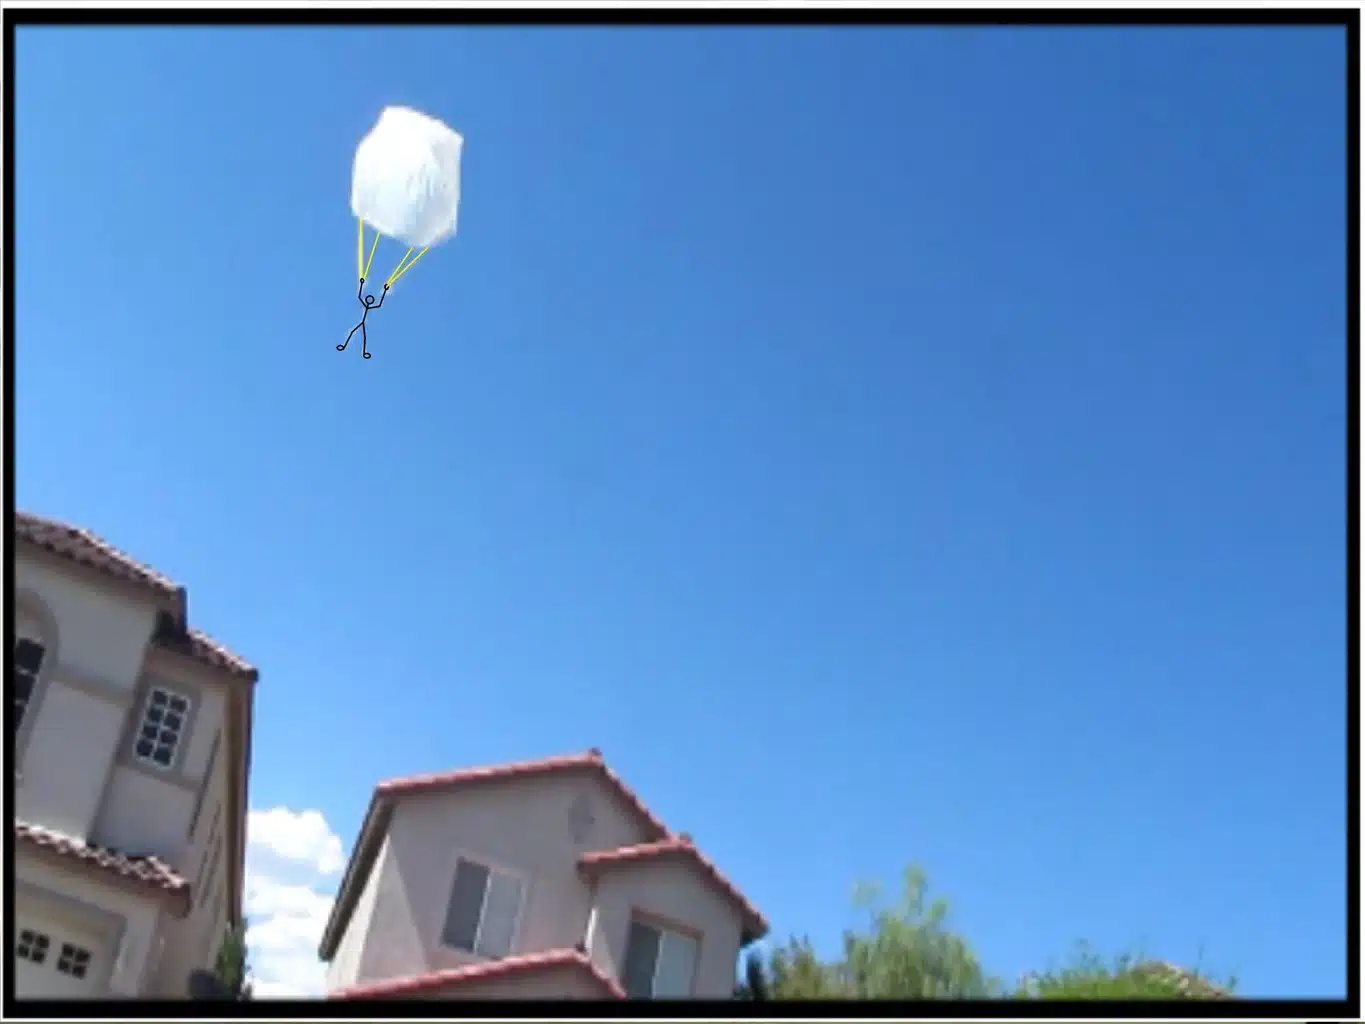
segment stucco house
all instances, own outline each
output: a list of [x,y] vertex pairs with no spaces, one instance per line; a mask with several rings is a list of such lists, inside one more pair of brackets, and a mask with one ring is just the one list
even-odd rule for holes
[[329,964],[327,986],[330,998],[520,999],[730,998],[740,949],[768,931],[764,917],[685,834],[673,834],[593,750],[588,753],[388,781],[375,790],[321,940],[320,957]]
[[14,771],[14,891],[9,894],[15,941],[11,962],[17,997],[108,998],[186,995],[190,970],[212,966],[226,929],[240,918],[255,668],[188,623],[186,590],[86,530],[26,513],[16,515],[14,535],[13,649],[9,680]]

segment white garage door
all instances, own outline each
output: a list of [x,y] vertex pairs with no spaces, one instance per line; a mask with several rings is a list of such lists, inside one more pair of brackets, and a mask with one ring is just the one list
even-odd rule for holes
[[16,947],[14,953],[17,998],[78,998],[96,995],[93,986],[98,973],[99,945],[95,938],[37,919],[20,916],[16,923]]

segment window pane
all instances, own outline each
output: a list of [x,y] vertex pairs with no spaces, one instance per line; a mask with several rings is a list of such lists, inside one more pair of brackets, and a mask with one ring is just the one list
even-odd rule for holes
[[664,932],[658,959],[658,966],[654,981],[654,997],[659,998],[683,998],[692,996],[694,972],[698,951],[698,943],[695,938],[671,932]]
[[15,662],[16,666],[34,675],[38,674],[45,651],[44,647],[40,644],[27,638],[19,638],[16,643],[15,652]]
[[492,957],[506,956],[511,950],[517,916],[520,907],[522,890],[520,881],[510,876],[494,873],[491,877],[479,932],[477,953]]
[[628,995],[632,998],[650,998],[653,993],[653,978],[660,941],[659,931],[632,920],[630,927],[622,980]]
[[461,859],[458,864],[442,935],[443,942],[451,947],[472,952],[488,877],[488,870],[480,865]]

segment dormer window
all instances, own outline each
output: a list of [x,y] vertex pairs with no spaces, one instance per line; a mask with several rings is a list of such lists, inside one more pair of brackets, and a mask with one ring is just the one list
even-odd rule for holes
[[184,735],[189,711],[189,699],[160,685],[153,685],[150,690],[143,712],[139,730],[134,742],[134,754],[139,761],[162,770],[170,769],[175,762],[178,747]]
[[644,920],[631,920],[622,980],[628,995],[632,998],[646,999],[686,998],[692,996],[699,950],[698,937]]

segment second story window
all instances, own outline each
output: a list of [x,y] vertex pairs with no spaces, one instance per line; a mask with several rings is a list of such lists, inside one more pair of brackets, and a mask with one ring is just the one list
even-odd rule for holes
[[16,731],[21,725],[30,701],[36,688],[46,651],[42,643],[28,637],[21,636],[16,639],[11,677],[12,698],[15,712],[14,727]]
[[442,934],[442,941],[446,946],[487,957],[503,957],[511,951],[522,902],[524,887],[520,879],[462,858],[458,862]]
[[153,686],[148,696],[134,750],[138,760],[162,769],[168,769],[174,764],[177,748],[183,736],[189,709],[189,699],[160,686]]
[[633,998],[683,998],[692,996],[699,944],[695,937],[640,920],[631,920],[622,979],[628,995]]

